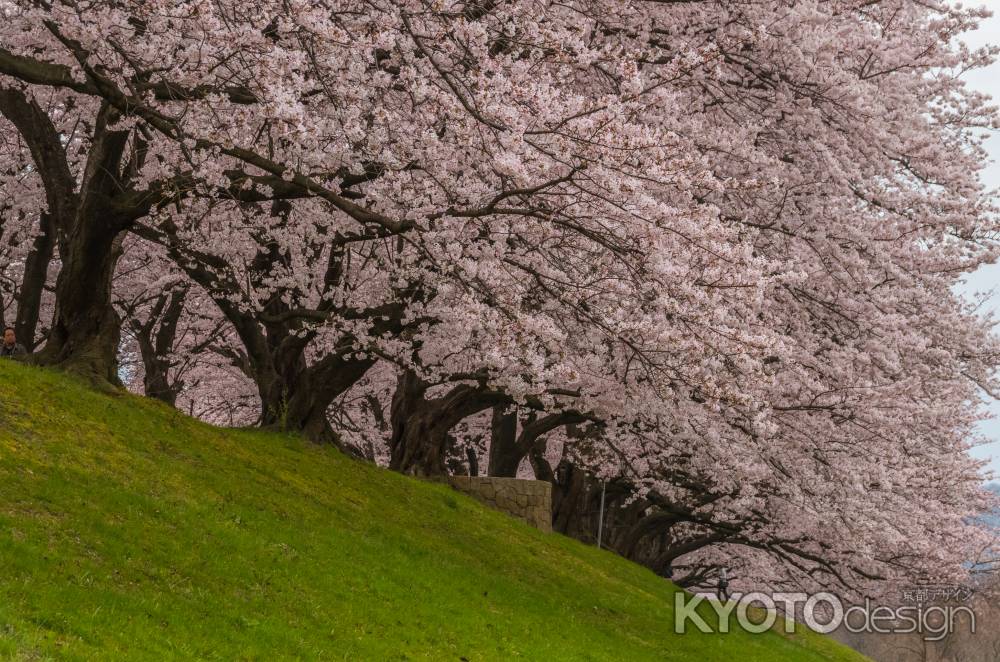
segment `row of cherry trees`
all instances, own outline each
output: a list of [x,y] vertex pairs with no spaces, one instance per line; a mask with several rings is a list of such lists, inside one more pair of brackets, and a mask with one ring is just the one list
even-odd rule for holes
[[960,74],[992,61],[992,50],[969,52],[958,40],[984,13],[913,0],[790,2],[776,0],[387,2],[0,0],[0,214],[3,314],[39,364],[59,366],[104,385],[121,382],[208,421],[289,429],[409,474],[534,475],[555,484],[557,529],[583,538],[590,534],[598,480],[607,483],[612,547],[688,585],[704,582],[724,563],[748,584],[874,591],[898,581],[966,579],[969,559],[990,558],[994,543],[970,518],[993,503],[981,488],[982,466],[969,457],[982,394],[996,392],[998,344],[987,321],[952,292],[957,279],[998,256],[996,212],[977,178],[985,160],[980,140],[995,110],[961,83]]

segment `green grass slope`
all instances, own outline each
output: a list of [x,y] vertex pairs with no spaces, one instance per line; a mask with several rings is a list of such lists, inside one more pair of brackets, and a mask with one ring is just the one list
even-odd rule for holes
[[635,660],[846,661],[864,658],[816,634],[672,634],[673,586],[639,566],[557,535],[543,534],[439,485],[409,479],[292,438],[260,432],[214,429],[155,402],[133,396],[100,394],[58,374],[0,361],[0,659],[437,660]]

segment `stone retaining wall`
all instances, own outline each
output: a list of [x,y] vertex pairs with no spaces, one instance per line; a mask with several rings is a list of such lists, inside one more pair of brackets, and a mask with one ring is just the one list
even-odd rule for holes
[[551,502],[551,484],[545,481],[490,477],[450,476],[449,482],[453,488],[472,496],[489,506],[516,517],[545,532],[551,532],[552,507]]

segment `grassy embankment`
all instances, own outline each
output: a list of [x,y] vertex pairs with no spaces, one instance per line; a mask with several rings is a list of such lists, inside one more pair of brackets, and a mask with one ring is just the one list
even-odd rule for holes
[[0,659],[238,659],[629,660],[850,661],[862,657],[816,634],[673,634],[673,586],[637,565],[557,535],[541,533],[442,486],[406,478],[290,437],[255,431],[223,430],[199,423],[156,402],[132,396],[99,394],[63,375],[0,361]]

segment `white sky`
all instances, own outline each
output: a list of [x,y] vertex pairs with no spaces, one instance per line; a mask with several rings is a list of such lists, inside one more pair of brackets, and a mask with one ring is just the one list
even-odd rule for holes
[[[997,292],[993,294],[989,301],[989,308],[1000,313],[1000,265],[996,264],[980,269],[970,277],[961,290],[971,295],[977,292],[986,292],[997,288]],[[977,449],[973,452],[977,457],[991,458],[990,468],[1000,477],[1000,403],[992,401],[990,408],[996,419],[982,425],[982,430],[993,441],[988,445]],[[977,31],[966,36],[965,40],[971,48],[990,44],[1000,44],[1000,0],[986,0],[984,4],[992,9],[996,15],[983,22]],[[976,89],[990,94],[1000,105],[1000,62],[988,68],[970,73],[965,80]],[[988,146],[992,161],[984,176],[984,181],[990,189],[1000,189],[1000,135],[993,133]],[[966,6],[974,6],[979,3],[970,3]]]

